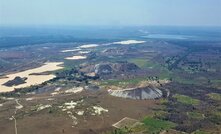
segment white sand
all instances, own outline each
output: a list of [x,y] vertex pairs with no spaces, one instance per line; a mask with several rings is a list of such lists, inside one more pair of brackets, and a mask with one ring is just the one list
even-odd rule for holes
[[147,42],[145,41],[130,40],[127,40],[125,41],[115,42],[112,44],[119,44],[124,45],[137,44],[141,44]]
[[17,105],[16,108],[17,109],[22,109],[23,107],[24,106],[20,104],[17,99],[15,100]]
[[64,50],[60,51],[63,53],[70,52],[76,52],[82,50],[78,48],[79,49],[72,49]]
[[82,116],[84,113],[84,111],[78,111],[77,114],[78,115]]
[[69,89],[64,92],[66,93],[78,93],[83,91],[83,87],[74,87],[76,88]]
[[35,92],[30,92],[26,93],[26,95],[35,95],[37,93]]
[[65,59],[70,60],[77,60],[86,59],[88,57],[84,56],[74,56],[70,57],[66,57]]
[[59,87],[57,88],[53,91],[58,92],[62,89]]
[[96,44],[87,44],[85,45],[79,46],[79,48],[94,48],[100,45]]
[[53,96],[58,95],[60,93],[58,92],[54,92],[50,94]]
[[14,100],[16,98],[9,97],[11,98],[6,98],[6,100]]
[[78,103],[73,101],[69,102],[67,102],[65,103],[66,109],[74,109]]
[[22,105],[18,105],[17,107],[16,105],[16,109],[22,109],[24,107]]
[[57,106],[63,110],[61,111],[66,111],[68,109],[74,109],[77,105],[82,103],[84,101],[82,100],[80,101],[73,102],[75,101],[73,101],[64,103],[63,106]]
[[[50,80],[56,77],[56,76],[52,74],[44,75],[31,75],[29,74],[37,73],[41,73],[49,71],[53,71],[58,70],[64,68],[59,66],[60,65],[64,63],[62,62],[48,62],[50,63],[45,63],[43,66],[36,68],[31,69],[24,71],[12,74],[7,75],[7,78],[0,79],[0,93],[3,92],[9,92],[15,90],[15,88],[21,88],[28,87],[32,85],[36,85],[41,84],[46,81]],[[14,80],[13,79],[18,76],[22,78],[27,77],[26,83],[15,86],[9,87],[2,85],[5,83],[10,80]]]
[[56,100],[53,98],[49,98],[46,100],[51,101]]
[[86,76],[93,77],[97,76],[95,75],[97,74],[93,72],[91,73],[87,73]]
[[37,109],[37,111],[40,111],[44,109],[52,107],[51,105],[44,105],[40,104]]
[[83,54],[87,54],[91,52],[89,51],[79,51],[78,53]]
[[108,112],[108,109],[105,109],[100,106],[93,106],[93,107],[95,114],[99,115],[103,113],[104,112]]
[[26,98],[26,101],[30,101],[34,99],[32,98]]

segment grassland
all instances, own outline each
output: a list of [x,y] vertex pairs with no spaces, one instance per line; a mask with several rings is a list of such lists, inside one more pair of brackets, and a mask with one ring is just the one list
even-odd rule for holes
[[127,61],[135,64],[141,68],[152,68],[157,66],[157,64],[152,62],[153,61],[151,61],[147,59],[137,58],[134,58],[130,59]]
[[195,119],[199,119],[200,120],[204,118],[203,114],[196,112],[187,112],[187,116],[190,118]]
[[194,134],[210,134],[206,132],[201,130],[198,130],[193,133]]
[[219,110],[215,110],[217,111],[214,111],[210,113],[208,119],[209,117],[209,120],[218,125],[221,125],[221,112]]
[[145,117],[143,121],[142,121],[147,128],[147,131],[145,132],[153,134],[154,133],[158,133],[164,130],[167,130],[175,127],[177,125],[174,123],[169,121],[165,121],[163,120],[157,119],[150,117]]
[[146,117],[140,122],[143,123],[143,124],[136,125],[131,127],[127,127],[119,129],[116,129],[113,131],[105,133],[106,134],[121,134],[138,133],[155,134],[159,134],[159,133],[166,130],[170,130],[172,128],[176,127],[176,124],[172,122],[158,119],[151,117]]
[[217,101],[221,101],[221,94],[214,93],[211,93],[207,95],[212,99]]
[[143,80],[147,80],[148,79],[144,77],[140,77],[140,78],[129,79],[121,80],[116,80],[118,79],[112,80],[106,80],[101,82],[100,85],[104,85],[103,86],[107,85],[111,85],[123,87],[129,85],[130,84],[131,85],[135,85],[139,83],[139,82]]
[[197,105],[201,102],[197,99],[194,99],[188,96],[184,95],[177,94],[173,96],[173,97],[177,99],[178,102],[189,105]]

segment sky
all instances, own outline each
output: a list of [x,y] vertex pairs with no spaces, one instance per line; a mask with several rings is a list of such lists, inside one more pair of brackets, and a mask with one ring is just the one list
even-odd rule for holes
[[221,26],[221,0],[0,0],[0,25],[12,26],[23,25],[65,25],[69,26],[82,25],[95,26],[99,25],[122,26],[140,26],[155,25],[188,26]]

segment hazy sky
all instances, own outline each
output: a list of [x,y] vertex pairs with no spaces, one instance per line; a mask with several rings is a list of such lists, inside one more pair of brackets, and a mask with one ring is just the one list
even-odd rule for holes
[[0,0],[0,25],[189,25],[206,25],[221,26],[221,0]]

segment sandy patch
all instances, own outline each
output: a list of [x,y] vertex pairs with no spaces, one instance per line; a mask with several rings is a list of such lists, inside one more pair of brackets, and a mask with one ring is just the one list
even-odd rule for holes
[[70,101],[72,102],[67,102],[64,104],[66,109],[74,109],[78,103],[76,102]]
[[74,87],[76,88],[69,89],[64,92],[66,93],[78,93],[83,91],[83,87]]
[[[56,77],[56,76],[52,74],[44,75],[31,75],[29,74],[41,73],[49,71],[53,71],[58,70],[64,68],[59,66],[60,65],[64,63],[60,62],[48,62],[50,63],[46,63],[42,66],[37,68],[31,69],[24,71],[12,74],[7,75],[7,78],[1,79],[0,80],[0,92],[9,92],[15,90],[17,88],[21,88],[28,87],[32,85],[36,85],[41,84],[46,81],[50,80]],[[27,77],[26,83],[15,86],[9,87],[2,85],[5,83],[10,80],[14,80],[13,79],[18,76],[22,78]]]
[[14,100],[16,98],[9,97],[11,98],[6,98],[6,100]]
[[85,74],[87,76],[91,77],[95,77],[96,75],[96,73],[94,72]]
[[4,104],[0,104],[0,107],[4,106],[2,105]]
[[92,107],[94,110],[95,114],[100,115],[105,112],[108,112],[108,109],[105,109],[100,106],[94,106]]
[[33,92],[28,92],[30,93],[26,93],[26,95],[35,95],[37,93]]
[[145,41],[130,40],[127,40],[125,41],[115,42],[112,44],[119,44],[124,45],[137,44],[141,44],[147,42]]
[[100,45],[96,44],[87,44],[85,45],[79,46],[79,48],[94,48]]
[[49,98],[46,100],[51,101],[56,100],[53,98]]
[[24,107],[22,105],[18,105],[17,107],[16,105],[16,109],[20,109]]
[[83,54],[87,54],[91,52],[89,51],[79,51],[78,53]]
[[71,118],[73,123],[72,122],[72,127],[73,127],[78,124],[77,119],[73,114],[71,111],[67,111],[68,116]]
[[71,110],[69,109],[74,109],[75,107],[83,102],[83,100],[81,100],[79,101],[74,102],[74,101],[67,102],[60,106],[57,107],[63,110],[61,111]]
[[40,111],[45,109],[48,108],[53,107],[50,105],[44,105],[40,104],[37,109],[37,111]]
[[59,87],[57,88],[53,91],[58,92],[62,89]]
[[83,98],[82,100],[76,101],[65,102],[63,105],[57,107],[63,112],[67,114],[72,120],[73,121],[72,126],[73,128],[78,122],[78,118],[76,117],[87,115],[87,113],[89,113],[93,116],[98,115],[100,115],[106,112],[108,112],[108,110],[103,108],[100,106],[90,106],[84,102]]
[[17,99],[15,100],[17,105],[16,108],[17,109],[22,109],[23,107],[24,106],[20,104]]
[[84,111],[78,111],[76,114],[80,116],[82,116],[84,113]]
[[80,60],[88,58],[85,56],[73,56],[71,57],[67,57],[64,59],[71,60]]
[[50,94],[53,96],[58,95],[60,93],[58,92],[54,92]]
[[70,52],[76,52],[82,50],[78,48],[79,49],[74,49],[64,50],[60,51],[63,53]]
[[34,99],[32,98],[26,98],[26,101],[30,101]]

